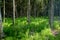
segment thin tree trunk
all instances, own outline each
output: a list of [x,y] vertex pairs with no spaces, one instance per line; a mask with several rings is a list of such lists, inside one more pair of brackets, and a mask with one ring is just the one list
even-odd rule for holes
[[5,0],[3,0],[4,6],[4,10],[3,8],[4,13],[3,17],[4,19],[3,20],[5,23]]
[[15,25],[15,0],[13,0],[13,25]]
[[30,0],[28,0],[27,7],[27,21],[29,25],[30,23],[30,10],[31,12],[30,4]]
[[21,7],[20,14],[21,18],[23,15],[22,16],[23,12],[22,14],[23,11]]
[[[22,6],[21,4],[20,8],[20,15],[18,16],[22,17],[22,13],[23,15],[22,11],[23,13]],[[20,3],[22,3],[23,0],[20,0]]]
[[1,10],[1,6],[0,8],[0,40],[2,40],[2,35],[3,31],[2,22]]
[[34,16],[36,19],[36,4],[34,2]]
[[17,6],[16,6],[15,10],[16,8],[16,18],[18,18]]

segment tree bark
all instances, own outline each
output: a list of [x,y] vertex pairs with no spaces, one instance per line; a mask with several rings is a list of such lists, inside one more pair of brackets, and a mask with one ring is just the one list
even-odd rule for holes
[[4,12],[3,19],[4,17],[3,22],[5,22],[5,0],[3,0],[4,6],[3,10]]
[[36,18],[36,7],[37,9],[35,2],[34,4],[34,18]]
[[3,31],[2,22],[1,10],[1,5],[0,7],[0,40],[2,40],[2,35]]
[[27,7],[27,21],[29,25],[30,23],[30,10],[31,12],[30,4],[30,0],[28,0]]
[[49,16],[50,18],[49,23],[50,21],[50,28],[53,29],[54,29],[54,0],[51,0],[51,4]]
[[18,16],[17,5],[15,9],[16,11],[16,15],[15,13],[17,19],[18,17]]
[[15,0],[13,0],[13,25],[15,25]]

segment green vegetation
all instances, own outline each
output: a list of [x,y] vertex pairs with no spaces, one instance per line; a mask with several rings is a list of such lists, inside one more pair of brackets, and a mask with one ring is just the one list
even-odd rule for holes
[[[6,18],[5,24],[4,22],[3,25],[3,30],[5,35],[4,39],[7,40],[48,40],[46,39],[55,40],[59,40],[60,39],[60,35],[58,31],[58,34],[55,36],[53,35],[50,28],[49,27],[49,20],[46,16],[46,18],[42,17],[38,18],[32,18],[31,16],[31,20],[29,21],[31,21],[29,25],[28,26],[27,19],[26,17],[19,18],[21,17],[17,18],[16,18],[15,22],[15,26],[13,28],[12,19],[10,18]],[[58,21],[54,21],[54,27],[56,30],[60,30],[59,24]]]
[[[4,39],[5,40],[60,40],[60,8],[59,4],[60,6],[60,1],[58,0],[1,0],[2,2],[0,4],[0,40]],[[2,24],[3,23],[3,29],[2,27],[1,23]],[[2,21],[3,19],[3,22]]]

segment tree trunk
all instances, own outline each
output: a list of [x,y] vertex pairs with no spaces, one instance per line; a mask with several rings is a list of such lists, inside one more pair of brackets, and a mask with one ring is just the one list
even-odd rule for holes
[[53,29],[54,29],[54,0],[51,0],[51,4],[49,16],[50,18],[49,22],[50,20],[50,28]]
[[30,0],[28,0],[27,7],[27,21],[29,25],[30,23],[30,10],[31,12],[30,4]]
[[3,0],[4,6],[3,11],[4,13],[3,18],[3,22],[5,22],[5,0]]
[[1,10],[1,6],[0,8],[0,40],[2,40],[2,35],[3,31],[2,22]]
[[17,5],[15,9],[16,9],[16,15],[15,13],[17,19],[18,17],[18,16]]
[[23,15],[22,16],[23,12],[22,14],[23,11],[21,7],[20,14],[21,18]]
[[35,2],[34,4],[34,18],[36,18],[36,7],[37,9]]
[[13,25],[15,25],[15,0],[13,0]]

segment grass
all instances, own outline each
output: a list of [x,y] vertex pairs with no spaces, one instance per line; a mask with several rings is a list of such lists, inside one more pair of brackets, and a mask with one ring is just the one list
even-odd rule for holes
[[[59,40],[60,38],[59,39],[60,35],[59,32],[58,35],[54,36],[51,32],[51,29],[49,27],[49,20],[46,16],[46,18],[42,17],[35,18],[31,17],[30,20],[31,18],[30,22],[31,21],[29,25],[28,26],[27,19],[26,17],[19,18],[21,17],[17,18],[16,18],[15,22],[15,26],[13,28],[12,19],[10,18],[6,18],[5,24],[3,21],[3,30],[5,35],[4,40],[48,40],[46,39],[55,40]],[[59,21],[54,21],[54,28],[58,30],[60,30],[59,23]]]

